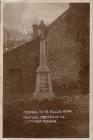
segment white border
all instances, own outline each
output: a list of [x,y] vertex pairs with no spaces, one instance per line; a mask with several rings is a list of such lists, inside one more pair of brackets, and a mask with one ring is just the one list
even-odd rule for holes
[[[93,27],[93,1],[91,0],[1,0],[1,16],[2,14],[1,19],[1,30],[0,37],[1,35],[0,41],[0,136],[1,140],[19,140],[17,139],[23,140],[32,139],[30,140],[34,139],[34,140],[38,138],[2,138],[2,122],[3,118],[2,113],[3,109],[2,111],[3,95],[3,54],[2,56],[3,48],[3,2],[27,2],[40,3],[38,2],[43,3],[41,2],[46,3],[59,3],[57,2],[66,3],[72,3],[70,2],[78,3],[89,2],[90,4],[90,110],[89,108],[90,112],[90,137],[88,138],[62,138],[59,139],[65,140],[83,140],[81,139],[86,140],[93,140],[93,58],[92,54],[93,50],[93,29],[92,31]],[[48,139],[48,138],[42,138],[43,139],[49,140]],[[60,138],[55,138],[55,139],[56,140]],[[41,140],[42,139],[40,138],[37,139]],[[53,137],[49,139],[54,139]],[[2,37],[1,34],[2,32]]]
[[1,4],[0,7],[1,5],[0,11],[1,15],[0,16],[1,20],[0,29],[0,135],[1,137],[2,133],[3,128],[2,130],[2,124],[3,120],[2,122],[3,118],[3,113],[1,112],[3,112],[2,108],[3,104],[3,3],[1,0]]
[[42,3],[52,3],[50,2],[55,3],[59,3],[57,2],[62,3],[70,3],[71,2],[76,3],[80,3],[81,1],[81,3],[85,2],[83,3],[88,2],[92,2],[92,0],[2,0],[0,1],[7,2],[27,2],[25,3],[29,2],[32,3],[30,2],[35,3],[39,3],[37,2]]

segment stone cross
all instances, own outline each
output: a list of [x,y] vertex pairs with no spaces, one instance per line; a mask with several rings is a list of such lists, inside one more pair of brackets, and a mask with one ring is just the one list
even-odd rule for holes
[[46,24],[45,26],[44,21],[41,21],[41,22],[38,27],[40,31],[40,62],[39,66],[36,71],[36,81],[35,92],[33,94],[33,98],[39,100],[39,101],[42,100],[46,99],[51,100],[53,97],[54,99],[54,93],[52,92],[51,77],[50,79],[51,74],[50,70],[47,65],[46,56],[46,46],[45,42],[46,32]]
[[39,25],[40,35],[41,37],[45,37],[46,31],[46,25],[45,25],[43,20],[42,19]]

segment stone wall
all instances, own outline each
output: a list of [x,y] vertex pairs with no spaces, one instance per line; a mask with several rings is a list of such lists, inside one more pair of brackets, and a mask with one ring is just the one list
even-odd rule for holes
[[15,100],[15,101],[19,99],[25,98],[25,99],[30,97],[31,98],[33,93],[35,89],[35,82],[36,74],[36,70],[39,65],[39,59],[40,51],[39,53],[40,48],[39,43],[40,45],[40,40],[38,37],[37,39],[23,45],[8,52],[4,54],[4,60],[3,64],[4,70],[4,88],[4,100],[10,101]]
[[72,82],[72,83],[77,84],[79,76],[80,66],[80,46],[80,42],[78,41],[78,37],[83,28],[86,28],[86,26],[89,26],[89,4],[80,3],[78,4],[70,4],[70,5],[69,9],[65,12],[56,20],[49,26],[48,31],[48,39],[47,37],[48,42],[47,45],[48,43],[47,51],[48,51],[47,55],[48,63],[49,66],[52,71],[52,79],[55,81],[59,81],[61,85],[65,84],[67,85]]

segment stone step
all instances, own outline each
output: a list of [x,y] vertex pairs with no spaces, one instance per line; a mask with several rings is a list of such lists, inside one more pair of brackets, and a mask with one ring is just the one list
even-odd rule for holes
[[40,77],[40,79],[44,80],[48,79],[48,77]]
[[40,90],[41,93],[43,93],[47,92],[48,94],[49,90]]
[[40,78],[40,80],[48,80],[48,78],[43,79],[45,78]]
[[40,87],[48,87],[48,83],[47,85],[41,84],[40,83]]
[[45,84],[49,82],[46,80],[40,80],[40,83],[45,83]]
[[42,91],[46,91],[50,89],[48,88],[40,88],[40,92],[42,89]]
[[47,84],[45,83],[48,83],[48,80],[41,80],[40,82],[41,84],[43,83]]
[[41,84],[40,83],[40,87],[48,87],[48,83],[47,85]]
[[40,79],[40,81],[48,81],[48,79]]

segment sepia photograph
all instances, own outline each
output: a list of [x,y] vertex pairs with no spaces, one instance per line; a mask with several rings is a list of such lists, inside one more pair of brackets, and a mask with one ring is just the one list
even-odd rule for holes
[[3,138],[89,138],[89,93],[90,95],[89,86],[89,82],[90,52],[89,54],[90,46],[90,3],[86,2],[87,3],[77,3],[67,2],[63,3],[59,2],[44,3],[18,2],[3,2]]

